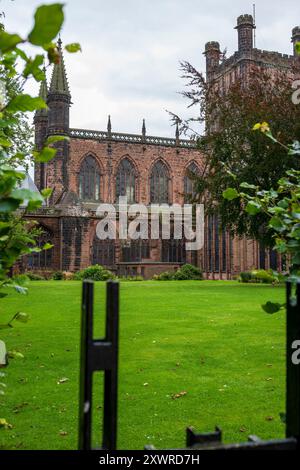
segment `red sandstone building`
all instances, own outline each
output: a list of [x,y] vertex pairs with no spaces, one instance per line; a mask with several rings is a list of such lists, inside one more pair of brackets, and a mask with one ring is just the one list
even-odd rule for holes
[[[194,142],[180,139],[177,127],[175,139],[148,136],[144,121],[141,134],[116,133],[112,131],[110,119],[106,131],[98,131],[69,128],[71,98],[62,53],[61,60],[54,68],[49,89],[46,82],[42,83],[40,94],[48,103],[48,110],[37,111],[34,119],[36,147],[41,149],[47,136],[58,134],[68,136],[70,140],[57,143],[58,152],[56,157],[47,164],[35,164],[35,184],[39,190],[46,187],[54,189],[48,205],[33,215],[45,231],[40,243],[51,241],[53,249],[28,257],[28,267],[40,271],[76,271],[96,263],[106,266],[121,275],[141,275],[148,279],[158,272],[177,269],[181,264],[187,262],[200,266],[207,278],[228,279],[241,271],[253,268],[278,268],[280,263],[275,254],[260,248],[258,243],[252,240],[232,238],[226,233],[219,230],[217,217],[206,223],[204,248],[198,252],[185,251],[185,240],[139,240],[135,241],[99,240],[96,235],[96,210],[101,202],[116,204],[119,196],[127,195],[129,203],[137,202],[148,206],[152,203],[183,204],[187,193],[193,192],[193,182],[189,175],[202,171],[203,159]],[[291,71],[296,62],[296,53],[292,56],[258,50],[253,47],[253,32],[255,28],[251,14],[238,17],[238,51],[221,63],[219,42],[206,43],[207,79],[221,83],[226,89],[237,75],[246,74],[251,66],[281,70],[285,73]],[[293,29],[293,44],[300,40],[300,27]]]

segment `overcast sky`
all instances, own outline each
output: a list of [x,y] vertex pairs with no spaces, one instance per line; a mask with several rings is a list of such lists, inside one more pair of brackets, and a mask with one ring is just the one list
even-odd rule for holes
[[[118,132],[141,133],[142,118],[146,119],[147,133],[153,135],[174,136],[174,128],[170,127],[169,117],[164,110],[168,109],[182,116],[187,116],[186,103],[178,93],[185,83],[180,79],[179,60],[188,60],[200,70],[205,71],[203,51],[205,43],[212,40],[219,41],[223,50],[227,46],[229,56],[237,49],[237,33],[234,29],[238,15],[252,12],[254,1],[242,0],[223,1],[217,0],[65,0],[66,18],[62,34],[63,43],[81,42],[83,53],[74,55],[64,54],[72,96],[71,127],[101,130],[106,130],[107,116],[111,113],[113,130]],[[257,48],[292,53],[291,31],[294,26],[300,25],[300,0],[262,0],[256,4]],[[6,13],[6,31],[26,34],[31,29],[34,9],[42,3],[54,2],[35,0],[0,0],[0,9]]]

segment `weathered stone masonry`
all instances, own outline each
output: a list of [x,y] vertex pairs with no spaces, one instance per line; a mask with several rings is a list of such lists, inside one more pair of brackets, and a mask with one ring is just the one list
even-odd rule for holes
[[[192,183],[189,179],[189,170],[203,172],[203,158],[193,142],[180,139],[177,127],[175,139],[147,136],[145,121],[140,134],[113,133],[110,117],[106,132],[80,129],[70,129],[69,120],[71,96],[63,58],[61,41],[58,42],[61,59],[54,67],[49,90],[46,82],[41,84],[40,95],[48,102],[48,110],[37,111],[34,119],[36,147],[41,149],[47,136],[58,134],[69,136],[69,141],[57,142],[58,153],[54,160],[46,164],[37,164],[35,168],[35,183],[40,190],[46,187],[53,188],[53,193],[48,206],[30,216],[39,221],[54,246],[49,256],[41,259],[37,256],[29,260],[29,267],[36,270],[57,271],[76,271],[97,262],[104,264],[120,274],[140,274],[147,278],[165,270],[176,269],[184,262],[190,262],[201,267],[208,278],[229,279],[241,271],[255,267],[284,269],[282,261],[272,253],[267,252],[254,241],[243,239],[231,239],[227,233],[220,233],[217,218],[207,220],[205,232],[205,247],[199,253],[185,252],[183,244],[174,241],[150,240],[148,244],[123,242],[98,243],[95,237],[97,221],[96,210],[100,202],[115,204],[118,195],[129,195],[136,202],[148,205],[156,198],[161,202],[184,204],[186,188],[192,189]],[[208,42],[205,47],[207,66],[207,79],[228,88],[235,79],[242,74],[246,77],[251,67],[268,68],[279,73],[294,73],[294,68],[299,66],[295,51],[293,56],[253,49],[253,31],[255,27],[251,14],[238,17],[238,51],[230,58],[222,62],[219,42]],[[300,40],[300,27],[295,27],[292,34],[293,45]]]

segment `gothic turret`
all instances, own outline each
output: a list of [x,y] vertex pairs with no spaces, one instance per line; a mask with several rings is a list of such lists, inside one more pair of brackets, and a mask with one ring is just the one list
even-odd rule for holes
[[207,43],[206,42],[204,55],[206,56],[206,68],[207,80],[209,81],[212,77],[214,72],[218,67],[220,63],[220,57],[221,55],[220,46],[219,42],[212,41]]
[[298,55],[296,51],[296,45],[299,41],[300,44],[300,27],[298,26],[292,30],[292,39],[294,55],[296,56]]
[[[59,61],[54,65],[49,89],[47,102],[48,106],[48,135],[60,135],[69,136],[69,111],[71,103],[71,96],[68,83],[64,62],[61,39],[59,38],[57,45],[59,54]],[[49,203],[54,204],[59,203],[68,194],[69,184],[69,142],[65,140],[56,143],[57,153],[54,159],[47,163],[46,173],[47,177],[47,187],[52,188],[53,192]]]
[[[37,110],[34,117],[35,135],[35,147],[39,152],[43,147],[47,136],[48,118],[48,109],[44,107],[43,109]],[[35,163],[35,167],[34,174],[35,183],[39,190],[43,189],[45,186],[45,171],[43,163]],[[46,103],[47,101],[48,89],[47,85],[47,81],[46,79],[41,82],[39,95]]]
[[238,16],[236,29],[238,30],[238,48],[239,52],[251,52],[253,48],[253,44],[254,42],[253,38],[254,36],[253,31],[256,27],[254,21],[253,16],[248,14]]
[[62,50],[62,43],[60,38],[58,42],[59,60],[54,66],[48,95],[49,117],[49,121],[48,130],[49,134],[59,134],[68,135],[69,131],[69,110],[71,103],[71,96],[67,79]]

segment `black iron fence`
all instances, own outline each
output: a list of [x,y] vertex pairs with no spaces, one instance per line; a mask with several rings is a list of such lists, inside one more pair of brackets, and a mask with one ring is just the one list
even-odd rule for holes
[[[92,416],[92,378],[95,371],[104,370],[103,444],[101,449],[110,450],[115,450],[117,441],[117,396],[118,374],[118,336],[119,314],[119,284],[115,282],[107,282],[106,315],[106,332],[104,340],[93,340],[93,304],[94,286],[92,282],[87,281],[83,282],[82,308],[81,339],[80,401],[79,438],[79,449],[91,450]],[[300,365],[295,358],[296,348],[300,349],[300,282],[295,285],[288,281],[286,290],[287,304],[287,323],[286,346],[287,357],[286,366],[286,439],[264,441],[255,436],[249,436],[247,443],[222,444],[222,431],[217,427],[214,433],[199,434],[190,428],[187,429],[186,445],[188,449],[211,450],[299,450],[300,444]],[[154,450],[153,446],[146,446],[146,450]]]

